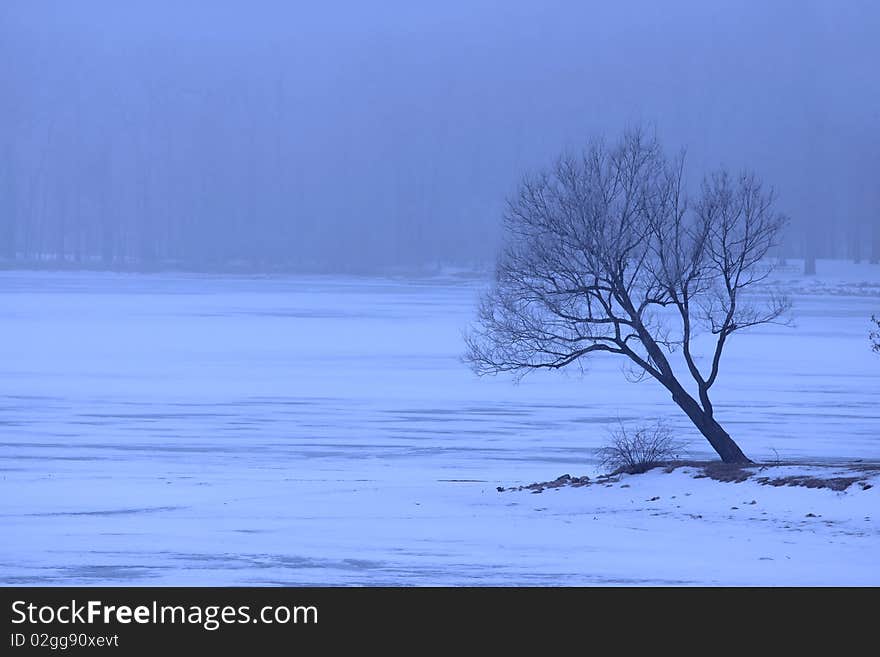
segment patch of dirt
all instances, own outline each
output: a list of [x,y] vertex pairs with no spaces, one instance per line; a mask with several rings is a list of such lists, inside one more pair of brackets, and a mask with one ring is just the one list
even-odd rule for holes
[[[874,475],[880,474],[880,464],[872,464],[858,463],[841,465],[806,463],[796,463],[752,464],[742,465],[719,462],[679,462],[667,465],[666,471],[671,472],[680,467],[694,467],[699,471],[695,478],[710,478],[717,481],[729,483],[740,483],[750,479],[762,485],[778,486],[800,486],[808,488],[825,488],[836,491],[843,491],[855,484],[859,484],[862,490],[869,490],[873,485],[865,480]],[[774,476],[758,476],[765,472],[772,473],[773,468],[795,466],[799,465],[814,468],[824,467],[832,471],[828,477],[815,474]],[[839,472],[843,469],[849,470],[853,476],[840,476]]]
[[[677,461],[657,464],[648,468],[642,472],[661,467],[668,474],[684,466],[697,470],[693,478],[706,478],[725,483],[740,483],[751,479],[757,483],[776,487],[785,486],[799,486],[809,488],[825,488],[836,491],[843,491],[857,483],[861,490],[868,490],[874,486],[866,480],[880,473],[880,464],[868,463],[853,463],[844,465],[820,463],[727,464],[719,461]],[[528,491],[541,494],[544,490],[566,487],[583,487],[597,484],[606,486],[619,482],[622,475],[627,474],[634,475],[643,473],[617,471],[592,479],[587,476],[578,477],[565,474],[551,481],[539,482],[521,486],[495,488],[499,492]],[[773,467],[799,466],[815,468],[827,467],[831,476],[825,477],[816,474],[771,476]],[[840,476],[840,470],[849,470],[852,476]]]
[[673,464],[667,468],[667,472],[671,472],[677,468],[687,465],[700,469],[700,474],[695,475],[695,478],[710,478],[716,481],[728,483],[740,483],[745,481],[751,477],[754,473],[747,466],[735,464],[729,464],[721,462],[707,462],[703,463],[693,463]]

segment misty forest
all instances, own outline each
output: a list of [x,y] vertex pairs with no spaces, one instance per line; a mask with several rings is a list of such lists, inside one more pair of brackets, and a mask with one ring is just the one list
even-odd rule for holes
[[5,538],[0,549],[0,585],[135,585],[877,585],[880,532],[880,6],[867,0],[540,2],[243,2],[5,0],[0,6],[0,491]]

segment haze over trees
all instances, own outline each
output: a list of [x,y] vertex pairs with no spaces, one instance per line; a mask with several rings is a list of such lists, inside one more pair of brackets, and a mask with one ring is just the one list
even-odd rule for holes
[[519,175],[588,137],[646,120],[655,122],[665,141],[687,145],[690,159],[702,168],[751,166],[774,182],[791,225],[777,256],[880,259],[880,145],[879,6],[873,1],[776,0],[762,3],[636,0],[615,4],[566,1],[447,2],[438,3],[330,1],[322,6],[266,0],[255,5],[236,0],[215,3],[3,0],[0,9],[0,258],[4,266],[158,267],[346,270],[489,262],[496,253],[501,202]]
[[[580,154],[562,156],[552,168],[526,178],[509,204],[504,223],[505,244],[497,265],[494,287],[482,298],[477,325],[468,337],[466,359],[478,374],[517,373],[579,365],[594,353],[618,354],[632,364],[637,378],[648,376],[659,382],[726,463],[751,462],[715,417],[710,391],[719,378],[723,352],[732,334],[758,325],[780,321],[790,306],[785,296],[755,294],[773,269],[767,257],[776,245],[786,218],[774,209],[774,196],[753,173],[732,175],[723,170],[708,175],[695,195],[687,193],[684,156],[668,159],[655,139],[636,129],[610,145],[598,140]],[[695,350],[698,333],[707,332],[712,337],[705,359]],[[683,375],[670,354],[681,352]]]

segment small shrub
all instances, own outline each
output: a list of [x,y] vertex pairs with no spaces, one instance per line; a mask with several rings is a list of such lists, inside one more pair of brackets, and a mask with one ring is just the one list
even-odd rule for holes
[[656,424],[639,426],[629,430],[623,423],[616,429],[612,431],[607,445],[597,450],[597,454],[601,466],[612,473],[623,473],[634,474],[644,472],[658,465],[680,459],[684,444],[676,440],[671,430],[659,420]]

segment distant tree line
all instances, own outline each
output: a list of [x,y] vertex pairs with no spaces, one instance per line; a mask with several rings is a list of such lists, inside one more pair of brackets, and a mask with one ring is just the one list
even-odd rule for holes
[[[516,183],[519,172],[540,162],[575,133],[582,120],[568,117],[565,130],[546,120],[569,93],[571,84],[536,105],[523,102],[532,93],[527,86],[500,83],[517,72],[501,61],[488,77],[470,77],[457,49],[439,39],[417,57],[401,57],[393,45],[337,43],[331,50],[332,61],[318,68],[311,59],[318,50],[291,38],[264,44],[262,34],[240,43],[234,29],[217,43],[197,35],[163,37],[165,26],[113,38],[71,6],[55,32],[40,36],[41,21],[0,23],[0,90],[0,265],[17,266],[351,271],[491,262],[496,254],[504,198]],[[817,257],[880,261],[880,188],[875,184],[876,138],[834,116],[826,87],[817,83],[804,107],[816,109],[808,135],[768,158],[790,176],[776,175],[781,206],[791,217],[791,227],[772,257],[806,258],[808,269]],[[484,90],[486,80],[496,81],[507,96]],[[444,53],[433,77],[424,73]]]
[[[348,270],[474,261],[482,257],[493,236],[494,211],[478,199],[442,198],[437,187],[455,187],[427,164],[421,169],[405,166],[390,170],[379,185],[358,177],[359,170],[370,167],[367,155],[338,171],[308,165],[308,126],[291,126],[282,97],[238,97],[232,91],[188,98],[178,90],[150,89],[98,120],[72,96],[68,110],[46,125],[23,117],[18,135],[0,146],[0,262],[28,266],[64,265],[115,269],[136,268]],[[251,102],[263,108],[250,118]],[[262,121],[273,118],[257,129],[249,123]]]
[[[279,119],[277,128],[250,133],[232,131],[235,124],[218,123],[207,108],[221,99],[206,99],[187,113],[156,118],[150,96],[134,109],[140,116],[118,116],[120,126],[129,120],[135,129],[102,134],[105,126],[91,124],[73,108],[66,121],[29,133],[27,143],[7,144],[0,160],[0,260],[8,266],[76,266],[114,269],[137,268],[224,269],[233,268],[343,271],[447,263],[470,265],[493,257],[499,209],[477,194],[472,198],[444,198],[444,174],[430,168],[402,172],[398,183],[383,190],[363,189],[355,171],[303,171],[291,153],[295,148]],[[806,258],[808,274],[818,258],[845,258],[880,263],[880,208],[874,220],[830,222],[785,238],[777,256]],[[247,108],[244,102],[237,109],[246,124]],[[325,182],[315,182],[315,176],[327,176]]]
[[485,186],[488,154],[474,150],[468,160],[449,166],[445,134],[419,132],[414,126],[419,117],[400,108],[399,115],[383,116],[369,98],[358,99],[360,106],[335,102],[338,81],[285,76],[276,67],[267,74],[251,60],[246,66],[234,60],[209,63],[154,49],[130,53],[124,64],[92,54],[68,66],[61,60],[48,67],[37,58],[0,69],[0,158],[0,263],[9,266],[76,266],[114,269],[147,268],[351,271],[473,263],[485,257],[494,242],[500,205],[497,181]]

